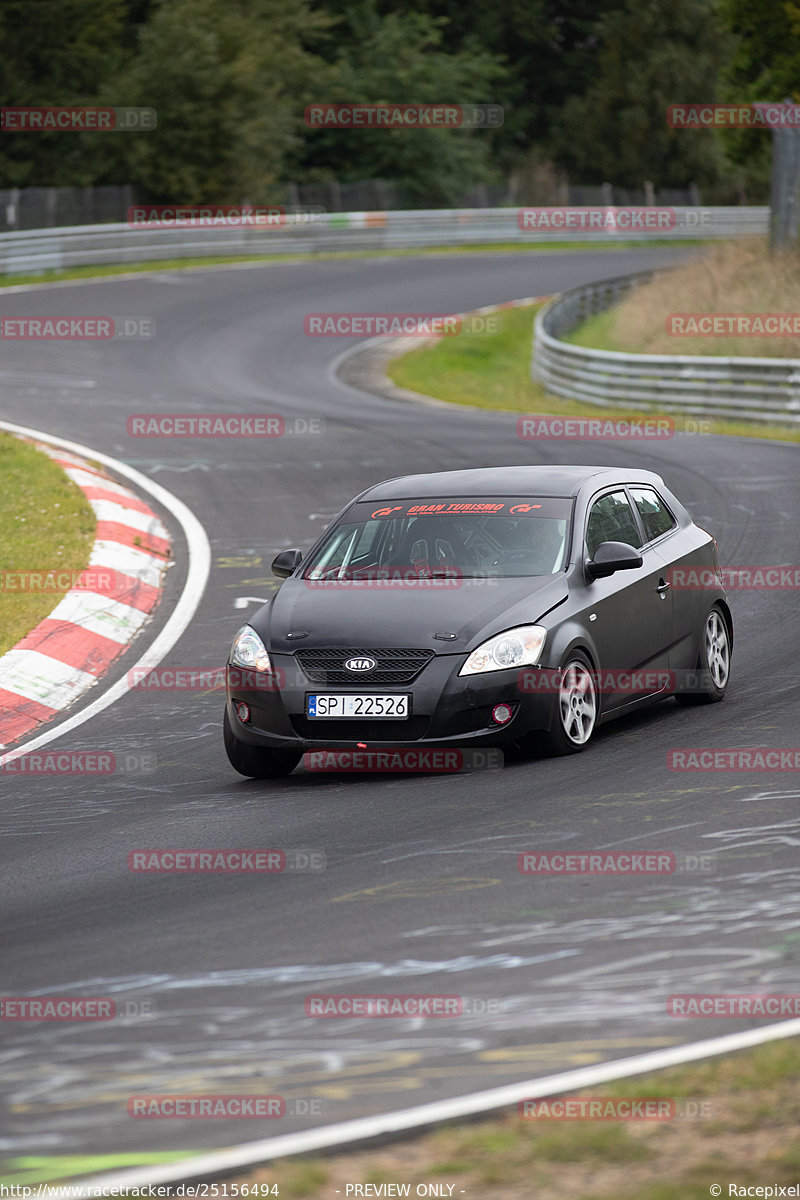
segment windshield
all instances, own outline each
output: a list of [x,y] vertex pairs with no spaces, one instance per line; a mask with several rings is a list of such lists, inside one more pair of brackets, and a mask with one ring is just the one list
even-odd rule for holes
[[566,499],[542,498],[482,498],[409,500],[355,504],[329,532],[321,546],[305,565],[302,577],[309,580],[446,578],[517,577],[549,575],[561,570],[565,561],[572,502]]

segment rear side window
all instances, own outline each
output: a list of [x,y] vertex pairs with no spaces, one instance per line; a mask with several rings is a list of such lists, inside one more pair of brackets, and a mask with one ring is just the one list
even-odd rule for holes
[[626,493],[621,490],[603,496],[592,505],[588,519],[586,540],[589,557],[593,558],[597,548],[602,542],[609,541],[623,542],[638,549],[640,545],[640,535]]
[[672,529],[676,527],[676,522],[664,503],[655,491],[648,487],[631,487],[630,490],[646,531],[647,540],[651,541]]

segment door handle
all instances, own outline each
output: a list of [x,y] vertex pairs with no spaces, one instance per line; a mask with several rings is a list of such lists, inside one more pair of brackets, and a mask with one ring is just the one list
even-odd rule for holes
[[670,589],[671,584],[661,579],[658,584],[656,590],[663,598]]

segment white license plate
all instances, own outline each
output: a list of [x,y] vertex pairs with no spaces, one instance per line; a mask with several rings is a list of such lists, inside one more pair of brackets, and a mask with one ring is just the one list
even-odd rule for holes
[[307,696],[307,717],[312,718],[345,718],[362,717],[371,719],[380,718],[408,718],[410,696],[406,694],[379,695],[375,694],[312,694]]

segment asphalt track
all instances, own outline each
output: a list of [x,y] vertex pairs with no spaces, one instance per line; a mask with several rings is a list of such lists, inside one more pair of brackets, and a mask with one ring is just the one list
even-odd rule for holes
[[[4,1023],[0,1068],[6,1094],[0,1155],[118,1155],[208,1149],[408,1105],[758,1025],[757,1020],[671,1020],[664,1005],[671,992],[793,992],[798,988],[800,785],[796,774],[675,774],[665,764],[671,747],[797,746],[800,610],[791,591],[732,593],[737,641],[732,689],[724,704],[697,711],[667,703],[601,729],[590,752],[570,759],[508,763],[503,773],[392,777],[304,774],[266,783],[241,780],[223,758],[220,694],[133,693],[53,745],[157,758],[152,774],[125,771],[98,781],[80,777],[0,779],[0,894],[3,995],[114,995],[131,1013],[107,1023]],[[103,315],[155,318],[156,337],[127,343],[4,343],[0,375],[2,417],[82,442],[131,464],[178,495],[204,523],[215,564],[195,621],[170,656],[169,666],[218,667],[241,619],[275,586],[268,565],[279,548],[305,546],[354,491],[383,477],[444,467],[572,461],[655,468],[718,540],[724,565],[800,563],[797,447],[754,440],[682,435],[661,443],[521,443],[513,416],[393,403],[345,387],[328,370],[349,340],[305,337],[302,316],[311,311],[460,311],[673,261],[686,250],[379,258],[160,274],[0,295],[2,315]],[[327,870],[266,876],[134,875],[126,867],[129,850],[145,847],[311,848],[325,852]],[[532,849],[648,849],[711,855],[703,871],[656,878],[531,879],[517,872],[517,854]],[[273,413],[325,419],[326,433],[271,440],[132,440],[126,434],[126,416],[143,412]],[[125,1105],[133,1094],[274,1093],[324,1111],[269,1121],[132,1120]],[[311,1020],[302,999],[311,992],[455,993],[479,1002],[471,1015],[448,1020]],[[182,551],[169,587],[178,594]]]

